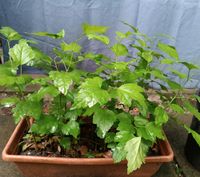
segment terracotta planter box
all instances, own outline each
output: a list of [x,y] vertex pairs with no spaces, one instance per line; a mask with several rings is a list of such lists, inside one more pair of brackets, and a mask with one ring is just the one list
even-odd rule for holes
[[139,169],[127,176],[126,165],[128,164],[124,161],[118,164],[114,164],[112,158],[77,158],[46,157],[17,155],[18,144],[24,133],[27,128],[27,124],[25,120],[22,120],[17,126],[14,131],[5,148],[3,151],[2,156],[3,160],[8,161],[14,162],[18,167],[24,175],[26,177],[149,177],[156,173],[156,172],[160,167],[163,162],[169,162],[173,160],[173,152],[168,141],[159,141],[159,145],[162,155],[158,156],[150,156],[145,159],[146,163]]

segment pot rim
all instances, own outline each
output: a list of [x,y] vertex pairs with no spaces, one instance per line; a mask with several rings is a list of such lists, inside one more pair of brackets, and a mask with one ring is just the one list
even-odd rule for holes
[[[112,158],[75,158],[57,157],[53,157],[33,156],[19,155],[15,154],[16,149],[19,142],[27,126],[27,123],[25,119],[22,119],[18,124],[15,129],[5,147],[2,153],[2,159],[5,161],[17,162],[26,163],[36,163],[55,164],[76,165],[105,165],[114,164],[114,162]],[[145,162],[148,163],[169,162],[173,160],[174,154],[172,149],[167,139],[167,138],[164,140],[160,140],[159,139],[158,144],[161,150],[161,155],[157,156],[148,156],[145,158]],[[119,163],[123,164],[125,164],[128,162],[125,160]]]

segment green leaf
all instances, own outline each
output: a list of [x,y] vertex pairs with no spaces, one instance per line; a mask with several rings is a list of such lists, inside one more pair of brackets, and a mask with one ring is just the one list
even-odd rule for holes
[[155,120],[155,124],[160,126],[161,125],[167,122],[169,118],[167,113],[162,107],[158,106],[159,107],[156,107],[154,112]]
[[122,23],[128,26],[136,33],[138,32],[138,29],[135,27],[123,21],[121,21]]
[[12,97],[0,98],[0,105],[3,105],[5,107],[9,107],[15,105],[19,100],[19,98],[15,96]]
[[16,65],[22,65],[27,63],[31,60],[34,59],[35,56],[33,51],[31,47],[29,46],[25,40],[20,40],[18,44],[14,45],[14,47],[9,50],[9,54],[11,57],[13,61]]
[[30,33],[37,36],[42,36],[43,37],[44,36],[49,37],[55,39],[59,39],[64,38],[65,34],[65,32],[63,28],[61,31],[55,34],[54,33],[42,32],[38,32]]
[[3,76],[12,76],[16,74],[16,69],[12,67],[11,63],[10,62],[6,62],[6,63],[0,65],[0,75]]
[[64,42],[62,42],[61,45],[62,50],[65,51],[69,51],[73,52],[78,53],[80,52],[82,47],[81,47],[78,43],[74,42],[68,44]]
[[152,52],[150,51],[145,51],[142,53],[142,57],[149,63],[153,60]]
[[128,55],[128,50],[125,45],[118,43],[116,44],[114,44],[111,48],[111,49],[114,53],[116,56],[124,56]]
[[49,74],[49,76],[53,81],[54,86],[58,88],[60,92],[64,94],[65,95],[67,95],[69,88],[72,83],[73,82],[71,77],[69,73],[66,72],[52,71]]
[[189,101],[184,100],[184,107],[192,114],[199,120],[200,120],[200,114],[198,110],[192,105],[188,102]]
[[128,174],[129,174],[135,170],[141,167],[141,166],[144,162],[146,155],[148,149],[146,145],[142,143],[141,138],[142,137],[134,137],[126,143],[125,147],[125,151],[127,151],[126,160],[127,158],[128,164]]
[[88,35],[89,34],[97,34],[95,33],[99,34],[103,34],[107,32],[106,31],[108,30],[108,27],[104,26],[100,26],[92,25],[85,23],[82,25],[82,27],[84,34]]
[[99,77],[96,77],[92,78],[85,79],[85,81],[81,84],[80,89],[76,97],[75,98],[73,107],[77,109],[78,108],[82,108],[91,107],[95,105],[97,103],[101,104],[99,105],[103,105],[106,103],[110,100],[110,96],[106,90],[101,89],[101,87],[103,80]]
[[125,33],[118,31],[116,31],[116,34],[118,38],[123,39],[128,38],[132,33],[129,31]]
[[119,131],[127,131],[131,133],[132,132],[133,134],[135,130],[133,125],[132,124],[132,119],[133,117],[128,114],[123,112],[123,113],[118,114],[117,117],[120,122],[119,123],[117,129]]
[[117,132],[114,141],[115,139],[115,142],[125,143],[134,137],[134,136],[133,132],[127,131],[128,130],[125,130]]
[[136,84],[134,82],[133,84],[129,83],[127,84],[121,85],[120,87],[115,90],[113,90],[111,94],[112,94],[114,98],[116,98],[123,104],[129,106],[131,106],[132,100],[136,100],[137,101],[143,106],[146,108],[145,98],[144,97],[141,93],[142,92],[144,92],[144,89]]
[[60,144],[65,150],[69,150],[71,147],[71,141],[69,137],[62,137],[59,143],[60,143]]
[[167,84],[169,85],[171,89],[178,89],[178,90],[182,89],[181,85],[175,82],[168,79],[166,79]]
[[21,101],[17,103],[15,108],[13,108],[12,113],[13,111],[13,115],[15,122],[16,123],[20,122],[19,121],[27,116],[30,116],[37,120],[40,119],[41,112],[42,106],[40,102],[36,102],[25,100],[26,101]]
[[148,119],[140,116],[135,116],[134,119],[134,123],[136,127],[142,127],[146,126],[146,124],[150,121],[146,120]]
[[117,146],[116,145],[113,149],[112,147],[112,153],[113,151],[112,156],[112,157],[115,163],[118,163],[125,159],[126,157],[127,152],[124,150],[125,143],[118,143]]
[[143,47],[147,47],[147,45],[145,41],[141,39],[137,39],[137,42]]
[[80,130],[79,123],[73,119],[70,119],[68,123],[63,125],[62,128],[62,133],[65,135],[71,135],[75,138],[77,138],[78,134],[79,136]]
[[158,44],[158,48],[165,53],[171,57],[177,60],[179,60],[179,57],[177,52],[175,48],[169,45],[159,42]]
[[45,97],[47,95],[51,96],[52,97],[56,97],[59,93],[59,91],[53,86],[48,86],[46,87],[41,87],[38,91],[38,92],[31,94],[28,96],[28,99],[32,101],[39,101]]
[[178,113],[183,114],[184,112],[183,108],[180,106],[176,104],[170,104],[170,108],[174,111]]
[[114,142],[114,138],[116,134],[113,132],[108,132],[106,135],[105,139],[105,143],[110,143]]
[[178,62],[180,63],[184,65],[184,66],[188,68],[188,70],[197,69],[199,69],[200,67],[197,65],[191,64],[193,63],[183,62]]
[[8,41],[16,40],[20,40],[22,37],[19,33],[10,27],[2,27],[0,30],[0,34],[1,34],[6,37]]
[[172,73],[176,75],[180,78],[182,79],[187,78],[187,75],[178,71],[173,69],[169,69]]
[[31,47],[34,54],[34,58],[27,63],[28,66],[34,66],[40,68],[49,69],[51,67],[51,63],[52,61],[50,57],[37,48],[35,47]]
[[167,58],[165,58],[161,60],[160,63],[163,64],[171,64],[175,63],[175,61],[171,59]]
[[199,134],[195,131],[191,129],[185,125],[184,124],[184,128],[189,132],[187,133],[191,133],[191,134],[195,140],[198,144],[200,148],[200,134]]
[[33,133],[38,134],[44,135],[46,134],[50,134],[57,133],[59,131],[58,126],[59,128],[58,122],[56,118],[57,117],[55,117],[48,115],[41,115],[41,118],[40,119],[35,121],[31,127],[30,131]]
[[104,138],[107,132],[112,126],[114,123],[116,119],[116,116],[114,112],[110,110],[104,109],[101,109],[97,110],[94,114],[93,119],[93,123],[96,124],[98,128],[102,131],[103,135]]
[[68,119],[73,120],[71,119],[76,120],[81,114],[82,116],[82,110],[78,109],[74,110],[68,110],[66,114],[65,115],[65,119]]
[[108,45],[110,41],[108,37],[104,35],[90,34],[87,35],[87,36],[89,40],[96,40],[100,41],[105,44]]

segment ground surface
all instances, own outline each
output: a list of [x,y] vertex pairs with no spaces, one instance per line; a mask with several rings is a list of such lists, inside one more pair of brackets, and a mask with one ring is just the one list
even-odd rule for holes
[[[187,137],[187,135],[184,129],[174,124],[173,121],[169,121],[169,122],[165,128],[165,131],[174,151],[175,154],[175,158],[176,162],[175,161],[170,163],[163,164],[160,169],[153,177],[200,177],[200,172],[199,172],[192,167],[187,161],[184,155],[184,147]],[[2,152],[3,148],[4,147],[14,128],[14,125],[12,120],[10,116],[9,115],[5,115],[1,110],[0,112],[0,152]],[[15,166],[13,164],[4,162],[0,157],[0,177],[22,177],[22,176]],[[191,121],[191,116],[189,115],[185,115],[180,117],[189,125]]]

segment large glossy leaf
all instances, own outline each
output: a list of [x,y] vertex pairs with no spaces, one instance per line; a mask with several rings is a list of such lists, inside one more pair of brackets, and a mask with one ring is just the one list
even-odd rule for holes
[[61,45],[62,50],[65,51],[69,51],[73,52],[78,53],[80,52],[82,47],[81,47],[78,43],[74,42],[68,44],[64,42],[62,42]]
[[115,90],[113,90],[112,94],[114,98],[117,98],[120,102],[124,104],[124,105],[131,106],[132,101],[135,100],[139,102],[139,104],[140,104],[146,108],[145,98],[144,97],[141,92],[144,92],[144,89],[136,84],[134,82],[133,84],[129,83],[131,84],[126,84],[122,85],[118,88]]
[[108,29],[108,27],[104,26],[100,26],[92,25],[85,23],[82,25],[82,27],[84,34],[88,35],[89,34],[102,34],[106,33],[106,32]]
[[34,59],[35,55],[32,49],[27,43],[25,40],[20,40],[18,44],[14,45],[14,47],[9,50],[9,54],[11,57],[13,61],[16,65],[22,65],[27,63],[31,61],[30,60]]
[[53,80],[53,84],[59,89],[59,91],[65,95],[68,93],[68,90],[73,81],[69,73],[66,72],[52,71],[49,73],[49,77]]
[[106,103],[110,100],[110,96],[106,90],[101,89],[101,87],[103,80],[99,77],[95,77],[93,78],[89,78],[87,79],[81,84],[80,89],[76,97],[74,102],[75,102],[73,106],[75,108],[82,108],[91,107],[98,103],[101,105],[103,105]]
[[38,119],[40,119],[41,112],[42,106],[40,102],[36,102],[25,100],[27,101],[21,101],[17,103],[15,108],[12,110],[14,119],[16,124],[17,123],[21,120],[21,119],[27,117],[25,116],[30,116],[37,120]]
[[10,41],[15,40],[20,40],[22,37],[19,33],[10,27],[2,27],[0,30],[0,34],[1,34],[6,37],[6,39]]
[[179,60],[179,57],[177,52],[175,48],[169,45],[159,42],[158,44],[158,48],[165,53],[171,57],[177,60]]
[[62,128],[62,133],[65,135],[71,135],[75,138],[77,138],[78,134],[79,136],[80,130],[79,124],[76,120],[72,119],[67,122],[69,123],[63,125]]
[[158,106],[159,107],[156,107],[154,112],[155,118],[155,124],[157,125],[161,125],[167,122],[169,118],[167,113],[162,107]]
[[110,110],[104,109],[98,109],[94,114],[93,119],[93,123],[97,125],[97,127],[101,130],[103,135],[102,135],[104,138],[107,132],[112,126],[116,119],[116,116],[114,112]]
[[128,55],[128,50],[125,45],[118,43],[116,44],[114,44],[111,48],[111,49],[114,53],[116,56],[124,56]]
[[64,38],[65,34],[65,32],[63,28],[61,31],[55,34],[54,33],[42,32],[38,32],[32,33],[33,35],[40,36],[44,36],[49,37],[55,39],[59,39]]
[[127,152],[126,158],[128,162],[128,171],[127,169],[128,174],[129,174],[135,170],[141,167],[141,166],[144,162],[145,157],[148,149],[146,145],[142,143],[142,141],[141,137],[134,137],[126,143],[125,147],[125,151]]
[[108,45],[110,41],[108,37],[104,35],[90,34],[87,35],[87,36],[89,40],[96,40],[100,41],[105,44]]

